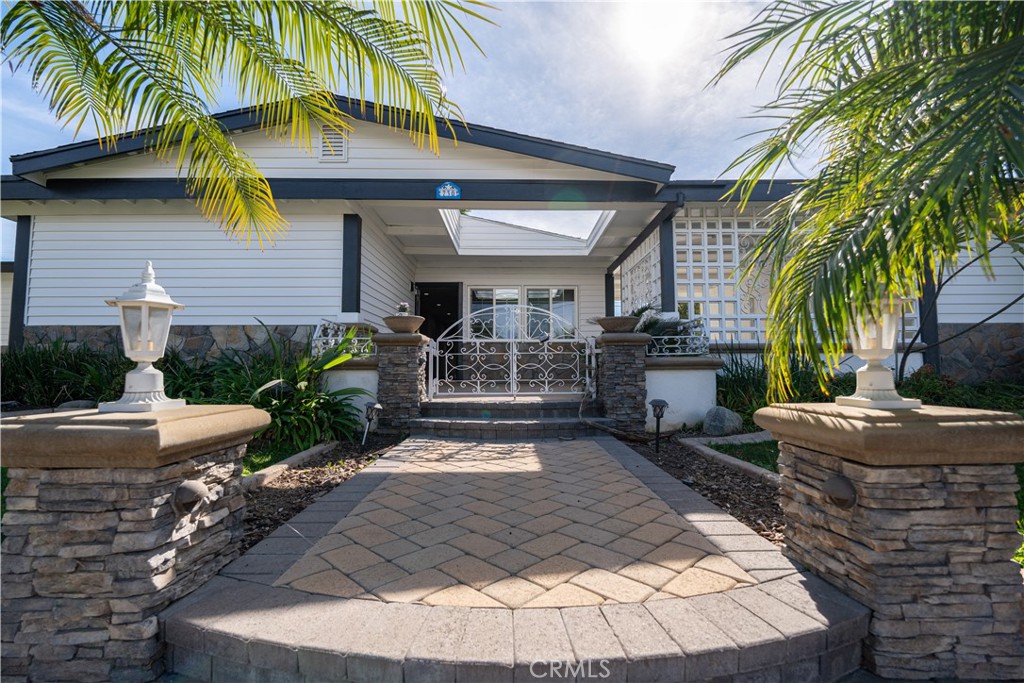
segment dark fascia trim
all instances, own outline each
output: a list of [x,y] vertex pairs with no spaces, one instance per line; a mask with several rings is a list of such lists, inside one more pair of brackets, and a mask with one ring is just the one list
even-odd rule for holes
[[676,249],[674,235],[674,225],[672,217],[665,217],[659,229],[659,255],[661,311],[675,313],[677,309],[676,302]]
[[345,214],[343,218],[342,286],[341,290],[342,312],[352,312],[359,313],[361,309],[361,284],[362,276],[361,267],[362,245],[362,218],[357,214]]
[[9,348],[22,348],[24,341],[24,333],[28,286],[28,272],[31,236],[33,219],[28,215],[18,215],[16,225],[16,231],[14,273],[9,314],[8,343]]
[[659,212],[648,224],[644,229],[608,267],[606,273],[613,273],[655,230],[659,228],[664,221],[672,218],[681,206],[673,201],[662,208]]
[[605,308],[605,315],[610,317],[615,315],[614,273],[608,272],[604,276]]
[[0,273],[13,273],[15,269],[15,261],[2,261],[0,264]]
[[[523,201],[576,203],[597,202],[653,202],[657,189],[656,184],[639,181],[534,181],[423,179],[358,179],[348,180],[293,178],[269,178],[275,199],[402,200],[436,201],[436,186],[449,180],[460,186],[463,200],[450,202],[452,208],[457,208],[467,201]],[[191,199],[185,190],[185,184],[174,179],[76,179],[52,180],[44,187],[14,176],[4,176],[0,184],[0,194],[5,200],[150,199]]]
[[[521,134],[510,131],[435,117],[439,137],[500,149],[505,151],[660,183],[668,182],[674,170],[672,165]],[[115,155],[143,151],[148,147],[158,129],[150,129],[135,132],[119,138],[114,145],[102,145],[98,139],[11,156],[13,173],[20,176],[111,157]],[[244,108],[217,114],[213,116],[225,131],[241,131],[260,127],[263,118],[256,108]],[[379,124],[372,101],[361,105],[358,100],[338,96],[338,105],[356,119]],[[383,116],[385,126],[392,120],[410,121],[408,110],[384,107]]]
[[[719,202],[727,201],[725,196],[735,184],[735,180],[680,180],[671,182],[664,186],[658,194],[658,201]],[[803,180],[799,179],[778,179],[757,181],[749,201],[776,201],[794,192]],[[732,197],[728,201],[736,201]]]

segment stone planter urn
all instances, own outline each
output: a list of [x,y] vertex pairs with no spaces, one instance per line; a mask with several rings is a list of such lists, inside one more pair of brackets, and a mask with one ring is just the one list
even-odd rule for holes
[[425,320],[424,317],[416,315],[396,315],[394,316],[388,316],[383,319],[385,324],[392,332],[399,333],[416,333]]
[[597,318],[595,321],[605,332],[622,333],[632,332],[639,322],[640,318],[635,316],[612,316],[608,317]]

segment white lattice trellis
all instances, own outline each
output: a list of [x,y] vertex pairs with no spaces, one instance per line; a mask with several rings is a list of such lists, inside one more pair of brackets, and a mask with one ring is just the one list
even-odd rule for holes
[[660,236],[655,232],[642,243],[639,248],[621,264],[621,301],[623,314],[649,304],[660,310],[661,275],[660,270]]
[[[675,233],[677,256],[677,294],[679,303],[688,303],[690,315],[703,317],[712,343],[764,343],[767,318],[767,303],[770,292],[770,282],[767,271],[755,280],[738,281],[738,266],[742,260],[766,234],[766,228],[756,217],[765,207],[750,206],[741,213],[733,207],[709,204],[688,206],[676,216]],[[917,326],[916,309],[904,315],[904,336],[910,338]]]

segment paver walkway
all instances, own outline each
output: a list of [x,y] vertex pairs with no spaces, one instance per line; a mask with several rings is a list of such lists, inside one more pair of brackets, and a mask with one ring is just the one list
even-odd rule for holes
[[724,554],[593,440],[497,444],[418,440],[404,443],[388,457],[402,464],[284,574],[274,585],[341,597],[472,607],[561,607],[640,602],[718,592],[758,581]]
[[510,444],[410,439],[323,497],[228,566],[216,578],[160,614],[171,682],[260,680],[353,683],[459,683],[605,680],[630,683],[793,681],[835,681],[858,667],[869,610],[785,558],[775,546],[621,443],[606,436],[573,441],[543,440]]

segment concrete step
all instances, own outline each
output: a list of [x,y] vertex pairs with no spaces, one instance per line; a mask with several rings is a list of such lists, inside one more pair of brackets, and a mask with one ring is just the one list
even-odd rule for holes
[[588,680],[747,683],[754,681],[838,681],[858,669],[870,611],[818,579],[803,573],[723,593],[634,604],[519,610],[446,607],[335,598],[220,576],[161,614],[168,682],[271,681],[358,683],[408,683],[430,680],[531,680],[530,673],[540,673],[537,663],[554,662],[582,666]]
[[[454,417],[428,417],[412,420],[410,424],[410,432],[412,436],[493,440],[515,440],[537,438],[579,437],[596,435],[600,431],[591,426],[580,422],[578,418],[574,417],[486,418]],[[589,418],[596,422],[611,423],[603,418]]]
[[426,418],[466,418],[487,419],[496,418],[500,419],[557,418],[576,418],[580,410],[580,399],[535,400],[506,398],[482,400],[470,399],[436,399],[421,404],[422,415]]

